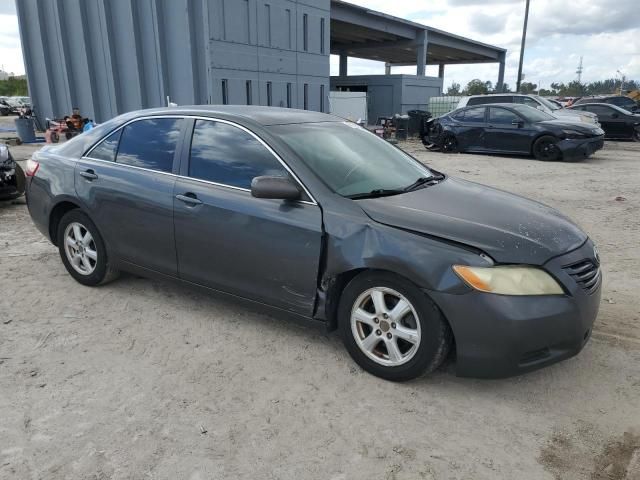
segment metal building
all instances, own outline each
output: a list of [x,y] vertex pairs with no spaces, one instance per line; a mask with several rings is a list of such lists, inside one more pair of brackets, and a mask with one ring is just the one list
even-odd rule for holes
[[[258,104],[327,111],[330,82],[329,53],[340,54],[340,75],[331,79],[333,88],[353,87],[369,92],[373,117],[401,112],[426,105],[429,97],[441,94],[444,65],[450,63],[496,62],[500,65],[498,84],[503,82],[504,50],[336,0],[20,0],[16,2],[26,71],[33,105],[38,118],[63,116],[77,105],[83,114],[100,122],[130,110],[167,105],[167,98],[178,104]],[[388,65],[387,76],[347,77],[347,56],[385,61]],[[416,75],[390,75],[391,64],[412,64],[417,66]],[[425,77],[425,64],[440,64],[439,77]]]

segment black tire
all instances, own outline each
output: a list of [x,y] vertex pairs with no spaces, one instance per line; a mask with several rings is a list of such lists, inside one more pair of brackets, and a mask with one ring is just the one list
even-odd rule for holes
[[52,132],[50,138],[52,143],[58,143],[59,141],[59,137],[58,133],[54,132]]
[[[352,357],[363,369],[372,374],[391,381],[406,381],[433,371],[441,365],[449,352],[452,342],[452,334],[448,324],[439,309],[424,292],[407,279],[391,273],[371,271],[359,274],[346,286],[341,296],[338,312],[338,318],[340,329],[346,349]],[[420,324],[421,335],[415,351],[407,362],[396,366],[383,365],[366,355],[359,345],[352,327],[351,315],[357,301],[372,288],[390,289],[401,294],[413,307],[417,315],[417,319],[410,313],[409,318]],[[382,331],[386,327],[389,334],[395,331],[388,324],[383,327],[380,320]],[[376,333],[372,330],[369,335]]]
[[454,134],[450,133],[445,133],[442,140],[441,147],[441,151],[444,153],[459,153],[459,148],[457,139]]
[[540,161],[556,161],[561,159],[561,153],[556,144],[558,140],[556,137],[549,135],[543,135],[535,141],[532,148],[532,152],[535,158]]
[[[61,259],[68,272],[75,280],[84,285],[89,286],[94,286],[107,283],[118,276],[118,271],[110,265],[104,242],[96,226],[86,214],[78,209],[74,209],[66,213],[60,221],[57,231],[57,243]],[[83,274],[77,271],[72,265],[65,249],[65,232],[68,226],[73,223],[78,223],[87,231],[91,234],[97,256],[94,269],[91,273]]]
[[637,142],[640,142],[640,129],[636,129],[633,134],[632,139]]

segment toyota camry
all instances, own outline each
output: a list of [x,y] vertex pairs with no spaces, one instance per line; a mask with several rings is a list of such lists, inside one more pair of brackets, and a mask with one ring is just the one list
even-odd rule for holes
[[56,245],[67,272],[82,285],[95,286],[108,282],[124,271],[161,279],[171,279],[249,302],[265,310],[339,329],[350,356],[366,371],[390,380],[407,380],[435,369],[454,351],[457,375],[498,378],[530,371],[578,354],[589,338],[599,305],[602,277],[597,249],[585,232],[558,211],[525,198],[447,175],[426,166],[394,146],[357,125],[327,114],[280,108],[244,106],[199,106],[145,110],[122,115],[61,145],[43,148],[27,162],[27,201],[32,220],[44,236]]

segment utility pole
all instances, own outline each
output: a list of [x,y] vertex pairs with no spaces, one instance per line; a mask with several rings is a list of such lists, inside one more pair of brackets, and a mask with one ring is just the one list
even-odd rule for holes
[[526,37],[528,19],[530,0],[526,0],[525,14],[523,28],[521,44],[519,63],[517,81],[516,92],[520,92],[521,80],[524,54]]
[[578,84],[581,84],[581,77],[583,70],[583,56],[581,56],[580,59],[580,61],[576,71],[577,76],[577,80]]

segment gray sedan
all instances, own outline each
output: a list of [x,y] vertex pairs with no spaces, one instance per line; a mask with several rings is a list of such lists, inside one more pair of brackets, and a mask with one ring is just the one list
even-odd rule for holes
[[454,350],[458,375],[498,378],[532,370],[578,354],[588,340],[598,311],[601,285],[600,261],[594,245],[585,233],[557,211],[528,199],[438,173],[361,127],[326,114],[278,108],[201,106],[140,111],[122,115],[60,146],[44,148],[27,163],[27,198],[31,218],[44,235],[59,248],[61,259],[70,275],[84,285],[96,286],[115,278],[120,271],[178,281],[233,297],[296,319],[320,322],[330,329],[339,328],[350,355],[367,371],[389,380],[406,380],[435,369]]

